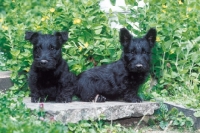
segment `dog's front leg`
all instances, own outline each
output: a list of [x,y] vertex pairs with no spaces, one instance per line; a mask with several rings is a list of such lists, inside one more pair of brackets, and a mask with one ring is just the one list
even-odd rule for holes
[[61,89],[60,95],[59,93],[56,98],[56,102],[63,103],[73,102],[72,101],[73,92],[74,90],[68,87]]
[[40,90],[37,85],[37,80],[38,80],[37,76],[37,72],[36,74],[33,70],[31,71],[30,72],[29,79],[28,80],[30,81],[28,81],[31,93],[30,94],[31,98],[31,102],[35,102],[33,103],[40,102],[45,102],[47,97],[46,97],[41,94],[40,94],[39,90]]
[[130,89],[128,90],[124,93],[124,101],[129,102],[135,103],[142,102],[142,99],[141,98],[137,96],[137,90]]

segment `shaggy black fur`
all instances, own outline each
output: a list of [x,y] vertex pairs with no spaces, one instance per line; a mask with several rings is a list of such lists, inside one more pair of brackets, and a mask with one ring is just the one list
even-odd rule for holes
[[151,28],[143,38],[135,38],[131,35],[127,29],[123,28],[120,31],[120,42],[123,47],[123,51],[121,59],[113,63],[93,68],[82,73],[78,77],[78,87],[75,93],[80,96],[83,101],[91,101],[95,99],[96,102],[103,102],[107,99],[108,100],[115,100],[123,98],[126,102],[141,102],[142,100],[137,96],[137,92],[139,87],[145,80],[150,70],[151,50],[155,43],[156,37],[156,29]]
[[25,39],[30,41],[33,45],[33,56],[34,60],[31,67],[29,74],[29,85],[31,92],[31,101],[34,102],[57,101],[55,102],[70,102],[72,101],[72,97],[74,90],[74,83],[76,83],[76,76],[70,72],[67,64],[65,60],[62,59],[61,46],[66,42],[68,38],[68,33],[66,32],[57,32],[53,35],[45,34],[41,34],[37,32],[26,32],[25,35]]

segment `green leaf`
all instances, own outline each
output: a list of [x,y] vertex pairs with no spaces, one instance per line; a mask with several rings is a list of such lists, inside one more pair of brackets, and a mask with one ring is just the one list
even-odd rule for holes
[[11,53],[14,57],[17,57],[19,55],[20,51],[21,50],[13,49],[12,48]]
[[114,5],[115,7],[116,1],[116,0],[110,0],[110,1],[113,7]]
[[96,31],[95,29],[95,34],[99,35],[101,33],[102,29],[97,29]]
[[167,127],[168,123],[168,122],[161,121],[159,125],[162,130],[163,128],[163,130]]
[[102,63],[108,63],[112,61],[109,59],[104,59],[99,61]]

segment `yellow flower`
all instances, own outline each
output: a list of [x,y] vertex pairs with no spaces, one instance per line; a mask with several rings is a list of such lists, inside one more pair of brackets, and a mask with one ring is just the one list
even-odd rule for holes
[[166,13],[166,11],[164,10],[161,11],[164,13]]
[[181,0],[178,1],[179,4],[183,4]]
[[188,10],[189,12],[193,9],[191,8],[187,8],[187,12]]
[[166,5],[162,5],[163,8],[167,8],[167,6]]
[[84,44],[85,48],[89,47],[88,46],[88,42],[87,42]]
[[3,22],[3,19],[0,19],[0,22]]
[[73,20],[73,24],[80,24],[81,23],[81,19],[77,18]]
[[186,18],[189,18],[188,14],[187,16],[186,14]]
[[45,19],[49,19],[49,17],[47,16],[45,16]]
[[8,30],[8,27],[6,26],[2,26],[3,31],[4,30]]
[[45,20],[44,16],[41,20],[41,21],[45,21]]
[[158,37],[156,37],[156,41],[159,42],[160,40],[160,38]]
[[40,25],[39,27],[37,24],[36,29],[40,29]]
[[51,13],[55,12],[55,9],[53,8],[48,9],[51,11],[49,12],[53,12]]
[[43,16],[45,17],[42,17],[41,21],[44,21],[50,18],[47,16]]

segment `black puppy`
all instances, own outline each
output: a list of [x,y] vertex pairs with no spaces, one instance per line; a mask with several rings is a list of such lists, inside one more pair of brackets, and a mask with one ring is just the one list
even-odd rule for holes
[[33,58],[34,58],[29,74],[29,85],[31,92],[31,101],[34,102],[57,101],[55,102],[70,102],[72,101],[72,97],[74,90],[74,85],[76,82],[76,76],[70,72],[67,64],[65,60],[62,59],[62,55],[61,51],[62,45],[63,44],[67,41],[68,37],[68,33],[66,32],[57,32],[53,35],[45,34],[41,34],[37,32],[26,32],[25,35],[25,39],[30,41],[33,45]]
[[80,96],[83,101],[91,101],[93,100],[97,102],[103,102],[107,99],[108,100],[115,100],[123,98],[126,102],[139,102],[143,101],[137,96],[138,89],[140,85],[144,82],[150,70],[151,50],[155,43],[156,37],[156,29],[151,28],[143,38],[135,38],[131,35],[127,29],[123,28],[120,31],[120,42],[123,47],[123,51],[121,59],[113,63],[93,68],[82,73],[78,77],[78,87],[75,93]]

